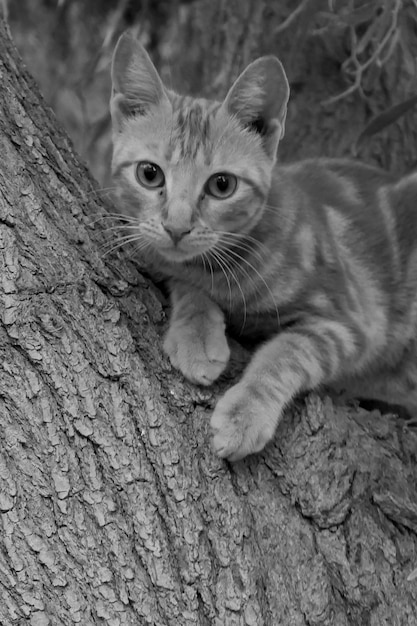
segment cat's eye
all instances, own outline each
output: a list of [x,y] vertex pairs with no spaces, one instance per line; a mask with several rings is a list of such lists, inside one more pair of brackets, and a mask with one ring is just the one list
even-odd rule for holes
[[233,195],[236,190],[237,186],[237,179],[234,175],[226,173],[217,173],[210,177],[207,181],[205,187],[205,191],[210,195],[218,199],[224,199],[228,198]]
[[136,177],[138,181],[143,187],[151,189],[158,188],[162,187],[165,182],[165,177],[163,172],[161,168],[157,165],[155,163],[143,161],[144,162],[139,162],[136,168]]

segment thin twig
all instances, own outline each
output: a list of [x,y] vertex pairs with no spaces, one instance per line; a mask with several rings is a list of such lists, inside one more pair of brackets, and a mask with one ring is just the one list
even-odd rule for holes
[[283,31],[289,27],[297,17],[306,7],[310,0],[303,0],[300,4],[285,20],[274,29],[273,34],[277,34]]
[[[402,5],[402,0],[395,0],[395,6],[391,9],[392,15],[392,20],[382,40],[376,47],[372,54],[366,61],[362,62],[358,59],[357,51],[360,46],[361,41],[366,37],[366,33],[358,44],[355,28],[350,26],[351,47],[352,51],[351,56],[342,64],[342,70],[346,73],[352,74],[354,78],[354,83],[341,93],[322,102],[322,106],[327,106],[335,103],[345,98],[356,91],[361,88],[362,79],[365,71],[375,62],[381,67],[386,62],[393,53],[398,39],[397,27],[398,23],[398,15]],[[380,56],[388,44],[388,49],[384,57]],[[382,14],[378,21],[382,20],[385,14]],[[353,66],[352,70],[349,69],[349,63]]]

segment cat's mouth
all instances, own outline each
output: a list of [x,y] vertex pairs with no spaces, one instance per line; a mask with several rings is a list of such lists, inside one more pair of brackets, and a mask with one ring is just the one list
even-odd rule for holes
[[218,235],[214,232],[206,228],[192,228],[188,231],[184,232],[177,232],[172,228],[162,227],[161,225],[150,222],[146,222],[141,225],[141,238],[148,243],[159,256],[166,261],[177,264],[191,261],[200,258],[204,259],[206,255],[215,247],[218,241]]
[[191,250],[189,251],[181,249],[177,246],[173,246],[169,248],[156,247],[157,251],[165,260],[178,263],[181,263],[195,259],[200,256],[201,256],[202,252],[201,250]]
[[195,237],[192,232],[189,237],[188,234],[179,241],[170,240],[166,237],[153,238],[152,244],[160,255],[166,260],[177,263],[181,263],[202,257],[212,249],[216,242],[216,237]]

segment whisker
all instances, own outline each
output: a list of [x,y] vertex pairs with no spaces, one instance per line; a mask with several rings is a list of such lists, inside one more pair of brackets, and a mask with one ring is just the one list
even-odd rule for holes
[[[107,256],[123,246],[141,239],[136,235],[134,236],[130,235],[128,236],[119,238],[114,242],[108,242],[99,248],[104,252],[104,256]],[[108,246],[112,246],[109,248]]]
[[[115,242],[122,241],[130,238],[137,239],[143,239],[143,235],[139,232],[136,231],[134,235],[132,233],[128,233],[122,234],[117,233],[117,236],[115,237],[112,235],[109,239],[107,243],[111,244]],[[120,229],[123,231],[124,233],[124,229]]]
[[[243,273],[250,282],[254,289],[254,294],[259,293],[259,287],[254,279],[244,267],[240,264],[236,258],[232,258],[228,255],[229,249],[221,248],[223,255],[227,257],[229,261],[236,270],[239,274],[239,272]],[[256,300],[257,308],[257,312],[259,316],[259,304]]]
[[242,241],[242,242],[237,241],[233,240],[232,241],[228,240],[227,235],[220,236],[220,243],[226,243],[232,245],[233,247],[248,253],[249,254],[256,256],[259,262],[263,263],[263,257],[259,251],[253,249],[250,245]]
[[206,261],[207,261],[209,268],[211,276],[211,285],[210,294],[213,294],[214,286],[214,274],[212,265],[209,257],[206,252],[203,252],[201,256],[203,261],[204,267],[204,271],[206,271]]
[[277,213],[283,209],[279,206],[277,206],[266,204],[264,206],[264,210],[268,211],[276,215],[279,214]]
[[229,249],[226,253],[231,254],[236,258],[236,263],[243,262],[253,271],[262,282],[266,288],[274,306],[275,312],[276,312],[277,320],[278,325],[280,325],[280,318],[277,304],[274,296],[269,286],[263,277],[255,267],[246,259],[234,251]]
[[230,281],[224,266],[222,259],[218,256],[217,252],[212,249],[211,253],[218,264],[227,282],[229,293],[229,312],[231,312],[232,308],[232,293]]
[[[233,264],[232,268],[228,262],[228,261],[232,259],[225,258],[224,254],[222,254],[223,250],[218,248],[217,247],[216,252],[218,261],[221,259],[230,273],[236,284],[239,290],[241,295],[244,308],[244,313],[242,326],[240,331],[242,332],[246,324],[247,316],[247,306],[245,296],[239,280],[233,270]],[[230,301],[230,310],[231,308],[231,299]],[[231,291],[230,294],[231,297]]]
[[219,235],[223,237],[227,237],[231,239],[236,239],[242,243],[249,245],[252,243],[257,246],[260,250],[264,251],[267,256],[271,253],[266,246],[261,242],[250,235],[246,234],[242,235],[242,234],[224,231],[217,231]]
[[88,225],[92,226],[102,221],[109,220],[118,220],[124,223],[130,223],[137,222],[137,218],[136,218],[115,213],[105,213],[107,214],[99,215],[94,219],[88,222]]
[[111,213],[106,211],[101,214],[97,214],[97,219],[111,219],[109,218],[117,219],[132,220],[137,219],[137,218],[119,213],[114,212]]
[[[103,213],[98,215],[97,218],[97,219],[109,217],[113,217],[115,219],[131,219],[129,218],[131,217],[127,215],[123,215],[123,213],[110,213],[107,211]],[[134,218],[130,218],[132,219],[134,219]]]
[[138,224],[132,224],[128,225],[128,222],[124,224],[116,225],[107,227],[102,229],[102,232],[108,232],[121,230],[120,231],[138,230]]
[[150,242],[145,240],[145,241],[140,242],[137,246],[134,247],[133,251],[134,255],[140,255],[140,253],[144,250],[148,249],[152,247],[150,243]]
[[206,262],[207,258],[204,252],[203,254],[202,252],[201,257],[203,264],[203,270],[205,274],[207,273]]

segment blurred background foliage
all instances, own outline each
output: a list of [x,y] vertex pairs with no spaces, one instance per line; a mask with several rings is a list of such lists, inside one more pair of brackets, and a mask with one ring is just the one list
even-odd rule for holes
[[261,54],[272,53],[280,57],[290,78],[291,96],[285,137],[280,148],[280,159],[287,160],[318,156],[354,156],[400,173],[417,166],[417,0],[8,0],[8,17],[14,41],[30,70],[37,80],[45,98],[71,137],[76,148],[102,186],[107,187],[111,151],[108,106],[110,91],[109,69],[112,51],[120,33],[127,28],[131,28],[149,51],[167,86],[197,94],[222,97],[233,79],[246,64]]

